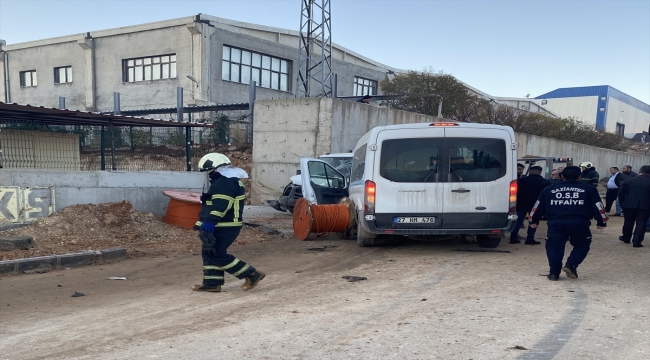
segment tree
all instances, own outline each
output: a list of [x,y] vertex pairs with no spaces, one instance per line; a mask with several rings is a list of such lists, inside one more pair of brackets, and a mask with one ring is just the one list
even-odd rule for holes
[[[468,93],[467,88],[453,76],[439,72],[434,72],[432,68],[421,72],[411,71],[404,74],[396,74],[392,79],[386,78],[380,82],[383,95],[395,96],[382,104],[394,109],[404,110],[437,117],[439,102],[442,97],[442,113],[448,118],[455,117],[460,109],[467,110],[467,105],[478,101],[478,98]],[[470,117],[470,114],[463,113],[464,118]]]

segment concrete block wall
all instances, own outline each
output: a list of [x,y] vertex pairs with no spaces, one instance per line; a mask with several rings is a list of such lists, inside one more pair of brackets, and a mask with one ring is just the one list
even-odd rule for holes
[[331,99],[319,98],[293,98],[289,99],[256,101],[255,106],[253,148],[253,167],[251,176],[252,186],[252,204],[261,204],[266,200],[275,198],[287,183],[289,178],[294,175],[299,167],[299,158],[304,157],[317,157],[330,151],[331,135]]
[[[326,152],[347,152],[352,150],[359,138],[372,128],[378,126],[409,123],[434,122],[435,117],[406,112],[337,99],[296,98],[259,101],[255,103],[255,112],[252,183],[251,201],[253,205],[263,204],[265,200],[276,200],[284,187],[299,168],[299,157],[317,157]],[[642,165],[650,164],[650,157],[625,153],[564,141],[517,133],[516,140],[519,145],[518,156],[522,157],[526,155],[549,157],[573,157],[575,165],[586,160],[594,163],[601,177],[609,176],[608,167],[631,164],[636,172]]]
[[38,187],[53,187],[55,191],[55,211],[61,210],[71,205],[80,204],[95,204],[127,200],[132,203],[134,209],[164,215],[169,198],[161,192],[165,190],[186,190],[200,192],[207,183],[207,179],[204,173],[194,172],[147,171],[140,172],[102,171],[63,171],[31,170],[21,169],[13,170],[1,169],[0,174],[0,185],[5,186]]
[[536,156],[563,157],[569,157],[573,158],[573,164],[578,166],[581,162],[588,161],[593,163],[601,178],[610,177],[609,168],[613,166],[620,168],[624,165],[631,165],[634,171],[638,172],[639,168],[644,165],[650,165],[650,157],[595,147],[571,142],[542,137],[521,133],[516,133],[515,138],[519,146],[518,151],[518,157],[523,157],[527,155]]

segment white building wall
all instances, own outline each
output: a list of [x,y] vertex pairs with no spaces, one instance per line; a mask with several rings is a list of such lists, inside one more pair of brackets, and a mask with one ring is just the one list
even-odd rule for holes
[[543,99],[547,101],[547,103],[543,105],[549,110],[564,118],[569,117],[575,118],[576,120],[595,125],[596,123],[598,100],[598,96],[591,96],[587,97],[555,98]]
[[606,124],[606,132],[615,132],[617,122],[625,125],[625,135],[632,136],[637,133],[640,133],[644,131],[648,132],[650,124],[650,113],[645,112],[635,107],[629,105],[614,98],[610,97],[607,105]]

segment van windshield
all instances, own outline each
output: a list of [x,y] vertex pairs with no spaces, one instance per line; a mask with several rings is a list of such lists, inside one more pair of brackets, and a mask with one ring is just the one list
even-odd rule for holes
[[399,182],[489,182],[505,176],[507,169],[506,145],[504,139],[474,138],[410,138],[408,139],[393,139],[383,141],[381,145],[380,176],[390,181]]

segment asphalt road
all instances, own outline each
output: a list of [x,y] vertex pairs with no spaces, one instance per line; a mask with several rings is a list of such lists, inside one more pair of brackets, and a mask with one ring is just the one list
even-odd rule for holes
[[[229,276],[223,293],[196,293],[189,288],[201,279],[201,256],[135,259],[112,264],[43,273],[0,277],[0,359],[352,359],[650,359],[650,240],[645,248],[635,249],[617,240],[623,220],[615,217],[605,231],[594,230],[593,250],[579,270],[580,279],[570,280],[563,276],[558,283],[546,280],[548,269],[543,246],[502,245],[497,249],[511,252],[466,252],[480,247],[458,241],[426,242],[407,241],[395,246],[359,249],[354,241],[330,238],[305,242],[285,237],[261,244],[233,247],[231,252],[269,274],[258,287],[246,293],[239,288],[242,282]],[[342,276],[360,276],[368,279],[350,283]],[[257,217],[264,220],[286,223],[290,217],[279,218]],[[125,276],[127,280],[107,280],[111,276]],[[83,297],[70,297],[75,292],[84,293]]]

